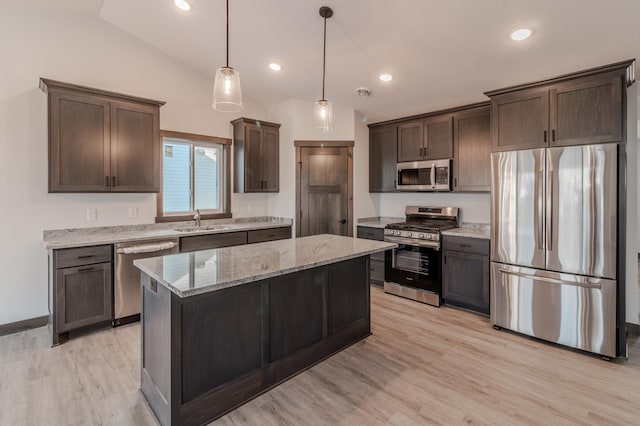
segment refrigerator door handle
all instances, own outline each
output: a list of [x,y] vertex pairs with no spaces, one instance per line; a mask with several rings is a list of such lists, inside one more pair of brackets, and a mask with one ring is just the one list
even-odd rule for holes
[[515,271],[510,270],[505,268],[500,268],[500,272],[506,274],[534,280],[539,281],[557,284],[567,285],[571,285],[579,287],[598,289],[602,289],[602,285],[593,283],[587,283],[571,281],[565,281],[557,279],[535,275],[531,275]]
[[537,196],[536,195],[537,212],[536,218],[537,224],[536,226],[537,230],[537,243],[538,249],[544,249],[544,231],[543,233],[544,225],[544,200],[543,191],[544,185],[543,181],[544,173],[543,171],[537,171],[537,178],[536,186]]
[[553,171],[547,171],[547,189],[546,208],[547,212],[546,217],[546,251],[553,251],[553,240],[552,242],[553,233],[552,229],[553,227],[553,187],[554,183],[553,180]]

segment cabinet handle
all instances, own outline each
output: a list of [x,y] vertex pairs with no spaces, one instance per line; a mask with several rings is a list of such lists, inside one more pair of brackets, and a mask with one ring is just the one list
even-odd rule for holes
[[546,129],[543,133],[543,137],[545,144],[547,141],[547,133]]
[[556,132],[554,128],[552,131],[552,141],[555,141],[556,139]]
[[94,270],[94,267],[85,267],[87,268],[82,268],[78,269],[78,272],[82,272]]
[[77,257],[79,259],[85,259],[94,257],[94,255],[82,255]]
[[112,187],[116,187],[117,185],[117,178],[116,176],[112,176]]
[[105,186],[108,187],[109,187],[109,183],[110,181],[109,176],[106,176],[105,179]]
[[454,187],[457,187],[457,178],[454,178]]

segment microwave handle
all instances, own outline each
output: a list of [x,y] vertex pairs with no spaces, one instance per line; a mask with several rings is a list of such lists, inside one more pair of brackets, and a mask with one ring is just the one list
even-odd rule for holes
[[436,188],[435,175],[436,169],[435,171],[436,165],[437,164],[433,163],[432,164],[430,172],[430,180],[432,187],[432,188]]

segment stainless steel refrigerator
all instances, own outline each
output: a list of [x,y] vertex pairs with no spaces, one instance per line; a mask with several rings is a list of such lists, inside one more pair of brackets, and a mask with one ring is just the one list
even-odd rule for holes
[[617,144],[601,144],[492,153],[492,186],[491,323],[495,326],[609,357],[616,357],[616,310],[617,166]]

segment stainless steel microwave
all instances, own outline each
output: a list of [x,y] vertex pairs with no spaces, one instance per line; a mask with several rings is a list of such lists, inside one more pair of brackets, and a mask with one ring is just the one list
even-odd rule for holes
[[451,191],[451,159],[443,160],[406,162],[397,163],[397,172],[396,189],[410,191]]

